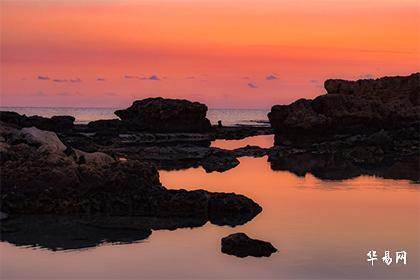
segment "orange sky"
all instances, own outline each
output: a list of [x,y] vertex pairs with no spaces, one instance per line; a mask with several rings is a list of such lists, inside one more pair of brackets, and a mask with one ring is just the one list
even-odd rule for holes
[[[420,70],[420,3],[416,0],[288,0],[280,1],[268,0],[198,1],[186,0],[136,1],[94,0],[90,1],[8,0],[1,2],[1,106],[72,106],[117,107],[129,105],[132,100],[153,96],[184,98],[201,101],[214,108],[267,108],[276,103],[288,103],[300,97],[313,97],[323,92],[322,81],[328,78],[343,78],[376,77],[384,75],[403,75]],[[150,79],[155,74],[158,80]],[[267,79],[271,74],[275,79]]]

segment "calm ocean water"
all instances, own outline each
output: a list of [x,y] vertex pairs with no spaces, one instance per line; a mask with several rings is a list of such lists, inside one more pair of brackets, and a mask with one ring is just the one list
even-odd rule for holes
[[[122,108],[65,108],[43,107],[0,107],[0,110],[9,111],[14,111],[28,116],[35,115],[50,117],[56,115],[70,115],[76,117],[76,123],[85,124],[91,121],[102,119],[114,119],[118,117],[113,113],[114,111]],[[207,116],[213,124],[217,124],[217,120],[222,120],[223,125],[248,124],[257,124],[262,125],[259,121],[268,121],[267,117],[268,109],[209,109]],[[258,121],[256,123],[252,121]]]

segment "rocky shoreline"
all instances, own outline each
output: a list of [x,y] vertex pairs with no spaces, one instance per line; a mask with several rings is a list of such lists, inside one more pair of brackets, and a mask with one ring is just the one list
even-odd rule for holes
[[[136,101],[129,108],[115,112],[121,119],[93,121],[85,125],[75,124],[73,116],[57,116],[50,118],[20,115],[14,112],[0,112],[1,213],[2,217],[2,232],[7,232],[4,239],[17,244],[14,235],[21,227],[24,233],[34,231],[54,217],[59,216],[72,225],[82,225],[82,233],[94,236],[85,244],[95,246],[102,240],[121,242],[128,237],[126,232],[115,235],[104,228],[137,229],[135,240],[142,240],[151,234],[151,230],[201,226],[208,222],[218,225],[238,226],[251,220],[263,210],[257,203],[242,195],[230,193],[214,193],[203,190],[188,191],[167,189],[160,183],[158,170],[174,170],[200,166],[207,172],[222,172],[234,168],[240,163],[238,158],[245,156],[260,157],[267,156],[272,170],[286,170],[300,176],[310,173],[321,179],[339,180],[368,175],[419,182],[420,128],[420,73],[405,77],[388,77],[375,80],[346,81],[342,80],[329,80],[324,83],[327,93],[312,100],[301,99],[289,105],[274,105],[268,116],[271,127],[251,126],[212,126],[206,116],[207,108],[204,104],[183,100],[152,98]],[[211,142],[217,139],[239,139],[259,135],[269,135],[275,133],[273,147],[246,146],[231,150],[211,147]],[[49,240],[41,240],[46,247],[57,248],[70,242],[64,238],[55,244],[48,244]],[[27,222],[25,216],[42,215],[37,222]],[[255,244],[240,235],[240,244]],[[42,239],[43,230],[33,240]],[[241,252],[241,256],[254,255]],[[78,244],[69,244],[70,249]]]

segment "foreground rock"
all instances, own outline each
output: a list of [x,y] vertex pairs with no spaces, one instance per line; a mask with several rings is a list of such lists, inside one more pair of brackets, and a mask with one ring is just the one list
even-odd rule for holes
[[[301,99],[289,105],[274,105],[268,116],[275,133],[275,144],[279,147],[273,149],[269,158],[273,168],[279,170],[294,170],[298,173],[312,172],[328,177],[351,177],[363,174],[371,174],[399,179],[419,180],[420,126],[420,72],[406,77],[387,77],[375,80],[346,81],[342,80],[327,80],[324,85],[328,93],[311,100]],[[405,168],[398,171],[398,166]]]
[[261,257],[269,257],[273,253],[277,252],[277,250],[272,244],[268,242],[250,238],[244,233],[235,233],[223,238],[222,239],[221,244],[222,246],[221,251],[226,254],[232,255],[243,258],[248,256]]
[[36,127],[40,129],[58,132],[69,132],[74,128],[74,124],[75,118],[71,116],[54,116],[50,118],[40,117],[42,116],[31,116],[21,115],[15,112],[5,111],[0,111],[0,121],[7,123],[10,125],[14,125],[18,127]]
[[251,219],[261,211],[261,207],[251,200],[241,195],[222,193],[212,193],[202,190],[191,191],[181,190],[169,190],[162,186],[159,180],[159,175],[155,167],[149,163],[133,160],[119,161],[110,156],[100,152],[88,153],[64,146],[54,133],[41,131],[35,128],[18,130],[2,125],[0,133],[5,142],[0,142],[1,164],[1,211],[10,214],[88,214],[101,213],[109,215],[119,215],[167,217],[191,217],[209,220],[213,222],[234,225],[243,223]]
[[191,102],[187,100],[171,99],[166,99],[158,97],[160,98],[149,98],[142,100],[135,101],[132,106],[124,110],[118,110],[114,113],[121,119],[123,123],[129,124],[134,129],[159,132],[203,132],[210,131],[211,127],[210,121],[206,118],[207,106],[197,102]]

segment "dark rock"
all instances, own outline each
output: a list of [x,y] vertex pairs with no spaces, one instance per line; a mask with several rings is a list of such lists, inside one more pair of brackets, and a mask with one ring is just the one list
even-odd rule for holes
[[269,149],[262,148],[258,146],[254,146],[248,145],[247,146],[239,148],[233,150],[234,155],[237,157],[242,157],[246,156],[253,157],[261,157],[267,155],[269,151]]
[[[86,214],[101,213],[109,215],[171,217],[185,217],[224,221],[228,224],[235,225],[237,221],[241,223],[252,218],[261,211],[261,207],[251,200],[240,195],[216,193],[212,193],[202,190],[193,191],[177,190],[169,190],[162,186],[159,180],[159,175],[155,167],[149,163],[133,160],[119,161],[101,152],[88,153],[75,149],[71,150],[63,144],[53,132],[42,131],[35,128],[28,128],[16,131],[1,128],[0,132],[15,135],[8,139],[14,139],[16,144],[10,142],[2,143],[1,152],[5,156],[1,163],[1,211],[11,214]],[[232,206],[224,205],[224,201]]]
[[277,252],[277,250],[272,244],[268,242],[250,238],[244,233],[235,233],[223,238],[221,242],[221,251],[226,254],[232,255],[243,258],[248,256],[261,257],[269,257],[273,253]]
[[210,173],[215,171],[220,172],[224,172],[235,167],[240,163],[238,159],[234,156],[232,152],[225,150],[214,148],[212,149],[211,150],[211,154],[202,160],[201,163],[202,166],[206,172]]
[[197,102],[191,102],[187,100],[156,98],[148,98],[146,99],[133,102],[132,106],[124,110],[118,110],[114,113],[125,123],[129,125],[134,130],[141,130],[159,132],[207,132],[211,130],[211,126],[210,121],[206,118],[207,106]]
[[[272,149],[269,158],[273,170],[288,170],[300,175],[310,172],[318,177],[326,179],[343,179],[363,175],[374,175],[386,178],[419,180],[420,124],[420,110],[419,103],[414,100],[420,97],[420,72],[406,77],[389,77],[373,80],[346,81],[342,80],[329,80],[324,83],[328,93],[313,100],[299,100],[289,105],[275,105],[269,115],[271,124],[275,131],[275,144],[282,147]],[[398,172],[394,166],[403,166],[408,169]]]
[[33,126],[38,128],[44,130],[59,132],[67,132],[73,130],[75,118],[71,116],[54,116],[50,118],[47,118],[39,116],[32,116],[28,117],[25,115],[21,115],[15,112],[3,111],[0,114],[0,121],[20,127],[31,127]]
[[122,121],[118,119],[112,119],[108,120],[102,120],[92,121],[87,124],[88,128],[93,130],[94,131],[107,131],[111,130],[120,132],[122,130],[127,129]]
[[273,132],[272,128],[268,127],[257,126],[247,125],[243,125],[241,126],[214,126],[215,136],[216,139],[234,140],[238,140],[253,136],[262,135],[268,135],[273,134]]
[[419,99],[420,95],[420,72],[404,77],[388,77],[372,80],[345,81],[341,80],[328,80],[324,83],[328,93],[311,100],[301,99],[289,105],[274,105],[268,115],[272,127],[276,133],[275,144],[281,144],[294,143],[294,144],[314,142],[329,139],[334,135],[345,134],[371,134],[381,129],[385,130],[399,128],[410,122],[419,121],[420,115]]

